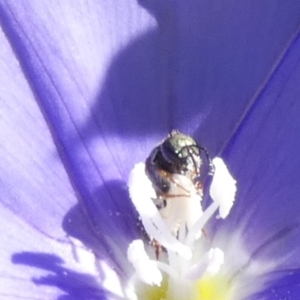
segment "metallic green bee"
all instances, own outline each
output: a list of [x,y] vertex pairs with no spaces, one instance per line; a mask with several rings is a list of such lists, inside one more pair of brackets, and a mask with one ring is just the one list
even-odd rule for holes
[[174,174],[184,175],[192,181],[199,190],[199,193],[202,193],[202,186],[199,180],[200,174],[200,170],[202,163],[201,154],[202,150],[205,154],[209,165],[210,174],[213,174],[214,170],[212,162],[206,149],[201,146],[191,137],[176,130],[173,130],[165,140],[153,149],[146,161],[146,173],[151,182],[160,202],[156,203],[158,209],[164,208],[167,204],[167,199],[175,196],[169,194],[170,189],[172,184],[177,184],[173,179]]

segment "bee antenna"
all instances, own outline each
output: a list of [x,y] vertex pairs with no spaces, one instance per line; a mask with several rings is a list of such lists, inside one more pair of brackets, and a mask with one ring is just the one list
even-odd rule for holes
[[215,169],[215,167],[209,154],[207,149],[201,146],[198,146],[199,150],[204,152],[207,160],[208,160],[209,166],[209,171],[208,175],[212,175],[210,176],[214,175]]

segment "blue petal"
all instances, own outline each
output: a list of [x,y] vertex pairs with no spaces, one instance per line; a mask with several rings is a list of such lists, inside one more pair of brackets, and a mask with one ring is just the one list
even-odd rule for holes
[[[48,253],[55,257],[64,270],[72,270],[75,266],[71,253],[70,244],[58,242],[66,237],[61,224],[66,213],[77,201],[67,175],[61,163],[50,133],[22,71],[3,33],[0,32],[1,45],[0,50],[1,63],[0,72],[1,79],[0,92],[1,96],[0,107],[0,126],[1,130],[0,139],[0,183],[1,187],[0,214],[0,246],[1,284],[0,299],[17,299],[21,297],[29,299],[56,299],[62,292],[56,288],[48,289],[42,289],[33,282],[46,274],[44,270],[53,271],[48,268],[42,268],[34,263],[33,258],[35,254],[40,255]],[[31,254],[22,262],[14,259],[23,255],[26,251]],[[85,276],[79,271],[78,277]],[[55,276],[52,272],[52,276],[58,278],[59,274]]]
[[[253,254],[253,258],[257,258],[277,262],[277,270],[288,270],[281,275],[289,276],[290,272],[298,268],[300,264],[299,250],[300,246],[300,223],[299,219],[300,203],[299,199],[300,189],[298,176],[300,165],[300,140],[298,136],[300,129],[299,113],[300,109],[299,97],[300,93],[300,37],[299,32],[292,41],[281,62],[258,95],[255,101],[226,147],[225,155],[234,175],[238,180],[238,191],[237,202],[228,221],[228,231],[239,226],[248,249]],[[288,286],[288,290],[298,288]],[[277,283],[272,286],[276,289]]]
[[264,290],[264,291],[252,296],[249,300],[254,299],[268,300],[269,299],[284,299],[289,300],[294,299],[298,299],[300,292],[299,277],[300,279],[300,269],[288,269],[281,272],[275,272],[271,274],[267,274],[268,279],[272,278],[274,283]]
[[[134,163],[144,159],[157,136],[164,136],[173,126],[191,132],[198,130],[196,135],[216,153],[227,140],[253,95],[266,77],[298,25],[299,1],[270,1],[263,4],[259,1],[247,4],[236,1],[223,1],[218,4],[193,1],[188,3],[154,2],[140,1],[141,6],[132,1],[89,4],[71,1],[57,4],[32,1],[25,3],[9,1],[1,3],[0,10],[1,25],[23,71],[24,76],[32,90],[25,93],[15,76],[16,72],[2,75],[11,89],[18,91],[18,99],[22,99],[23,103],[13,102],[14,113],[18,107],[29,107],[31,115],[22,108],[20,115],[29,117],[23,120],[27,124],[32,117],[28,132],[25,126],[18,137],[11,133],[3,136],[3,145],[11,139],[12,143],[3,155],[1,171],[9,183],[3,182],[8,190],[0,201],[21,218],[46,232],[54,227],[55,236],[62,232],[58,221],[74,202],[74,195],[61,165],[56,168],[53,164],[53,156],[60,162],[52,141],[45,133],[50,129],[60,156],[91,223],[89,227],[99,242],[90,241],[94,246],[110,250],[116,235],[125,248],[126,241],[137,234],[135,216],[127,195],[126,178]],[[65,223],[71,223],[71,228],[64,226],[75,235],[81,235],[80,218],[72,211],[65,217]],[[46,149],[50,155],[42,158],[39,167],[31,160],[25,165],[26,157],[42,155]],[[11,153],[15,153],[21,166],[14,167],[13,176],[7,178],[7,169],[15,160]],[[17,198],[13,192],[15,185],[26,192],[15,206],[10,204]],[[36,106],[29,106],[33,101],[33,93],[46,120],[48,127],[42,122]],[[14,148],[27,150],[29,140],[33,142],[35,151],[10,151]],[[38,184],[43,187],[43,193],[31,193],[32,188]],[[4,124],[13,132],[14,126],[13,122]],[[106,236],[107,246],[101,246],[99,240],[104,243],[103,232]],[[33,176],[29,181],[25,175],[28,169]],[[10,111],[3,109],[3,114],[9,115]],[[62,183],[55,178],[63,177]],[[55,181],[49,185],[49,178]],[[55,217],[50,216],[51,208]]]

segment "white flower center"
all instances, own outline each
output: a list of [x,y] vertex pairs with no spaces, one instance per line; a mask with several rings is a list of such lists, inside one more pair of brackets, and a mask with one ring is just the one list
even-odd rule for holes
[[[235,199],[236,187],[236,182],[230,174],[226,166],[221,158],[214,158],[215,171],[210,188],[210,195],[213,201],[204,212],[201,206],[202,194],[196,186],[187,176],[176,174],[172,176],[173,182],[170,187],[166,206],[158,210],[154,202],[157,197],[151,182],[145,172],[145,163],[138,163],[130,173],[129,182],[129,191],[131,199],[138,212],[144,227],[149,237],[154,240],[156,244],[161,246],[167,251],[167,260],[163,262],[160,258],[150,258],[151,253],[147,254],[142,240],[135,240],[129,245],[127,256],[135,270],[135,277],[147,284],[160,286],[164,278],[168,278],[168,299],[184,299],[194,299],[192,285],[203,276],[214,276],[218,273],[224,261],[224,252],[218,248],[209,248],[205,235],[204,226],[219,208],[219,216],[223,219],[227,217]],[[167,276],[163,278],[162,272]],[[178,291],[174,293],[174,288]]]

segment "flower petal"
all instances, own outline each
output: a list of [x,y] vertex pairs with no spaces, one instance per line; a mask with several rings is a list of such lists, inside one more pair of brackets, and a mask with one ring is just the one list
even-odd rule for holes
[[[213,157],[217,155],[244,113],[255,97],[256,92],[260,89],[274,68],[279,63],[281,55],[300,25],[299,12],[300,4],[297,0],[285,2],[274,0],[241,2],[230,0],[215,2],[209,1],[202,1],[176,2],[175,7],[168,16],[174,22],[168,31],[167,17],[163,15],[159,20],[159,24],[171,37],[171,44],[168,48],[170,55],[169,61],[170,103],[172,126],[189,133],[195,132],[199,142],[206,146],[210,151]],[[157,7],[152,8],[159,16],[160,1],[152,1],[139,1]],[[174,6],[174,1],[166,1],[170,7]],[[176,31],[172,29],[176,26]]]
[[[281,272],[275,272],[272,274],[266,274],[266,277],[273,279],[272,284],[269,288],[265,289],[264,291],[253,296],[251,299],[297,299],[300,293],[299,279],[300,273],[300,269],[294,269],[288,270],[288,269]],[[286,276],[281,276],[283,272]]]
[[[98,46],[96,36],[100,39],[110,21],[110,17],[106,8],[117,14],[115,6],[106,5],[100,6],[93,13],[93,18],[89,13],[89,7],[84,6],[75,8],[71,2],[61,6],[44,6],[37,2],[28,5],[8,3],[2,5],[1,14],[5,32],[20,61],[27,78],[30,82],[47,122],[50,127],[61,156],[69,175],[81,198],[84,203],[95,234],[103,238],[103,231],[108,237],[113,236],[122,228],[124,233],[120,237],[119,244],[125,244],[129,236],[133,236],[137,230],[136,223],[124,180],[125,176],[120,156],[116,159],[113,148],[119,146],[121,150],[121,142],[117,140],[109,144],[104,133],[98,138],[94,140],[89,139],[91,133],[101,133],[101,126],[94,121],[89,123],[88,129],[84,124],[87,118],[93,118],[90,105],[104,76],[111,54],[106,51],[112,43],[108,34],[102,44],[101,53],[97,53]],[[133,32],[125,31],[123,39],[138,34],[140,29]],[[78,24],[78,18],[81,18],[82,35],[75,29]],[[84,59],[90,56],[92,50],[94,54],[92,61]],[[119,50],[120,45],[114,45],[114,52]],[[107,18],[100,19],[98,14],[101,14]],[[99,32],[93,29],[99,27]],[[88,47],[79,47],[86,44]],[[98,59],[94,60],[97,55]]]
[[1,98],[0,105],[0,126],[1,130],[0,141],[1,145],[0,152],[1,201],[2,205],[20,216],[34,227],[48,234],[53,233],[63,235],[60,220],[68,209],[77,202],[68,178],[58,156],[57,152],[50,133],[42,115],[35,101],[32,93],[27,83],[10,47],[5,39],[4,33],[0,31],[1,48],[0,52],[1,62],[0,75],[2,79],[0,89]]
[[[153,17],[134,2],[87,5],[78,1],[75,6],[73,1],[56,4],[46,4],[39,2],[21,3],[8,1],[1,3],[0,12],[1,24],[45,117],[72,182],[81,198],[96,236],[103,239],[103,231],[108,237],[122,230],[120,244],[136,235],[136,224],[124,181],[134,163],[144,158],[145,150],[153,146],[151,138],[144,136],[149,133],[162,134],[174,127],[184,127],[190,130],[196,123],[206,133],[198,135],[216,151],[229,135],[254,92],[261,83],[299,22],[297,13],[298,1],[290,1],[285,5],[272,1],[269,5],[232,6],[232,2],[216,8],[212,4],[198,8],[196,0],[190,3],[196,7],[176,7],[177,16],[173,15],[173,7],[167,7],[166,13],[173,18],[160,18],[162,12],[151,9],[159,25],[159,30],[155,30]],[[13,206],[10,201],[1,200],[33,223],[40,224],[45,232],[51,228],[40,213],[33,220],[31,208],[26,212],[22,204]],[[16,177],[17,171],[13,172],[14,180],[10,181],[6,199],[14,199],[11,195],[15,185],[28,186],[20,178],[26,167],[31,171],[33,162],[29,161],[26,165],[22,163],[20,176]],[[51,189],[50,200],[65,196],[55,187],[61,183],[54,183]],[[43,174],[41,185],[53,176],[41,172],[34,174],[29,183],[35,184],[39,174]],[[241,99],[230,103],[227,114],[221,105],[226,99]],[[179,19],[179,37],[174,37],[172,23]],[[63,203],[73,203],[74,196],[70,187],[67,194],[71,199]],[[201,31],[189,29],[194,27],[194,21],[200,22]],[[64,177],[61,191],[65,192],[66,175],[61,171]],[[3,160],[3,170],[9,166],[9,160]],[[24,154],[18,153],[21,162],[26,161]],[[227,81],[221,80],[229,74],[235,74]],[[29,154],[38,156],[38,148]],[[212,15],[217,15],[216,21],[211,23]],[[228,32],[234,34],[232,39],[227,37]],[[146,141],[141,148],[141,138]],[[109,239],[109,247],[115,242]],[[14,139],[12,145],[16,145],[18,140]],[[57,219],[50,218],[56,225]],[[211,113],[218,106],[217,113]],[[48,158],[45,168],[50,165]],[[30,198],[38,199],[37,194]],[[147,3],[140,1],[146,8]],[[237,22],[232,16],[238,16]],[[249,24],[255,24],[254,30]],[[240,45],[236,49],[231,45]],[[26,93],[20,99],[27,98]],[[242,40],[247,35],[247,41]]]
[[300,141],[297,136],[300,129],[299,114],[300,107],[299,100],[300,90],[299,86],[300,74],[300,37],[298,33],[279,66],[262,91],[258,96],[255,103],[245,118],[233,137],[225,152],[225,156],[234,175],[238,180],[238,188],[237,203],[229,219],[230,227],[239,225],[245,239],[247,239],[248,246],[256,256],[276,258],[279,264],[283,264],[285,269],[298,267],[300,263],[299,253],[300,231],[299,213],[300,205],[299,199],[300,187],[297,174],[300,167]]
[[[0,207],[1,222],[0,247],[1,268],[0,275],[1,286],[0,299],[16,299],[22,297],[30,299],[54,299],[62,295],[62,285],[67,293],[71,293],[74,289],[70,283],[74,279],[80,280],[84,278],[89,278],[90,282],[94,282],[88,268],[79,267],[72,255],[71,246],[65,239],[65,234],[61,225],[65,214],[77,201],[65,170],[62,165],[51,135],[22,71],[1,30],[0,35],[1,46],[0,53],[0,73],[1,79],[0,92],[1,96],[0,107],[0,126],[1,130],[0,141],[0,179],[1,188]],[[48,285],[47,289],[40,289],[40,284]],[[87,283],[81,284],[87,288]]]

